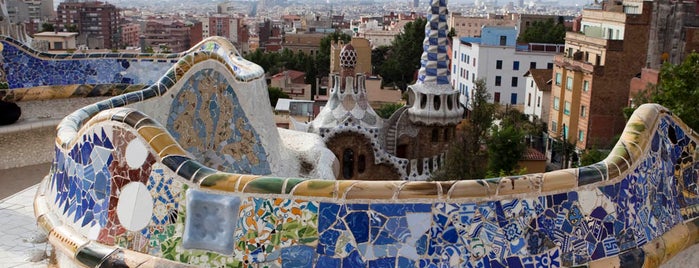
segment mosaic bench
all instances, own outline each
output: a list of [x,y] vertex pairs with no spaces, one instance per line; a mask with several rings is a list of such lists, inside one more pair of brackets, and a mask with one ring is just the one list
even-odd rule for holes
[[[180,97],[203,83],[221,92],[229,89],[218,85],[253,85],[263,78],[250,76],[222,53],[203,50],[184,55],[157,83],[141,91],[131,92],[77,110],[59,123],[52,170],[40,185],[34,203],[38,225],[47,233],[59,265],[154,267],[203,266],[210,267],[538,267],[656,267],[699,240],[699,209],[697,134],[666,109],[657,105],[643,105],[633,114],[619,142],[604,161],[585,167],[511,177],[446,182],[372,181],[341,181],[223,172],[202,163],[218,163],[186,147],[185,129],[197,135],[210,120],[198,120],[219,115],[191,112],[192,124],[174,128],[171,121],[187,112],[186,106],[214,105],[195,94],[184,103]],[[255,98],[217,96],[216,102],[238,101],[243,113],[233,112],[225,128],[257,130],[260,136],[269,135],[255,124],[267,115],[248,112]],[[245,148],[245,156],[232,160],[238,170],[266,171],[250,162],[258,148]],[[151,98],[169,99],[170,106],[152,108]],[[220,49],[233,50],[231,44],[216,43]],[[272,168],[274,161],[291,161],[283,157],[268,160]],[[250,86],[248,94],[257,94],[258,86]],[[265,153],[275,153],[265,147]]]

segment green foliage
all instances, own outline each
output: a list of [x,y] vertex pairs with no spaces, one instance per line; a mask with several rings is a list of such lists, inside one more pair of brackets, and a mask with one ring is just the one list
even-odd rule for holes
[[652,93],[651,97],[652,101],[660,104],[669,109],[691,128],[699,131],[699,53],[691,52],[680,65],[665,64],[662,68],[660,74],[660,80],[658,86],[657,91]]
[[372,50],[371,59],[371,63],[373,68],[372,73],[374,74],[378,74],[380,68],[384,63],[386,60],[391,48],[390,46],[381,46]]
[[[404,28],[402,33],[398,34],[392,43],[391,47],[384,54],[384,60],[378,68],[378,72],[384,79],[384,84],[394,84],[402,90],[406,89],[408,84],[412,82],[414,77],[415,71],[419,69],[420,65],[420,60],[423,50],[423,43],[425,36],[425,26],[427,21],[423,18],[419,18],[414,21],[407,23]],[[376,62],[373,58],[371,62]]]
[[495,127],[493,132],[487,143],[488,153],[489,158],[488,165],[488,170],[491,172],[504,172],[505,175],[511,175],[515,173],[518,167],[518,163],[521,158],[523,153],[526,149],[526,145],[523,143],[524,137],[524,132],[513,124],[504,124],[504,121],[502,127]]
[[552,19],[549,19],[545,21],[536,21],[531,24],[524,32],[520,34],[517,41],[521,43],[547,43],[564,44],[565,42],[566,29],[562,22],[556,22]]
[[381,117],[385,119],[386,119],[390,118],[393,113],[397,110],[404,106],[403,104],[399,103],[388,103],[381,105],[379,109],[376,110],[376,113]]
[[580,160],[580,164],[581,166],[585,166],[594,164],[603,160],[607,157],[607,154],[597,149],[593,148],[592,149],[586,150],[581,156]]
[[155,53],[154,49],[150,46],[148,46],[145,48],[145,52],[148,53]]
[[488,103],[489,95],[483,79],[479,79],[475,81],[474,93],[474,97],[471,104],[473,110],[468,118],[459,125],[455,134],[455,140],[451,145],[446,154],[445,165],[436,172],[431,179],[435,181],[470,179],[481,179],[485,177],[488,157],[487,151],[483,149],[483,144],[485,144],[488,130],[491,126],[493,121],[495,110],[494,104]]
[[41,32],[51,32],[55,30],[54,25],[50,23],[46,22],[41,24]]
[[496,108],[494,104],[488,102],[490,95],[487,90],[484,79],[479,79],[475,81],[473,98],[471,101],[471,108],[472,110],[469,116],[469,121],[473,126],[474,135],[480,137],[477,142],[485,142],[485,138],[488,130],[492,125]]
[[79,32],[77,25],[69,24],[65,26],[65,30],[68,32]]
[[280,88],[276,87],[268,87],[268,93],[270,101],[271,106],[274,107],[276,106],[278,99],[283,98],[289,98],[289,95],[282,91]]
[[680,118],[691,128],[695,130],[699,129],[699,94],[699,62],[699,53],[692,52],[678,65],[674,65],[667,63],[663,65],[660,71],[659,84],[655,85],[650,84],[642,91],[633,96],[633,100],[634,106],[624,108],[623,112],[627,120],[639,105],[646,103],[657,103],[667,108]]
[[448,31],[447,37],[451,40],[455,35],[456,37],[456,33],[454,28],[450,28],[449,33]]

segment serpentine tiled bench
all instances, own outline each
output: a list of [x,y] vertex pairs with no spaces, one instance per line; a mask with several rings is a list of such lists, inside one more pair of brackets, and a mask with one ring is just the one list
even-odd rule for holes
[[[213,43],[225,52],[197,51],[185,55],[157,83],[141,91],[127,93],[80,109],[66,117],[59,125],[52,171],[42,182],[34,203],[38,223],[48,234],[60,265],[159,267],[165,266],[302,267],[426,267],[449,266],[484,267],[559,267],[563,266],[604,267],[656,267],[699,240],[699,206],[697,134],[659,105],[643,105],[633,114],[618,144],[604,161],[585,167],[518,176],[465,181],[433,182],[384,181],[341,181],[223,172],[201,163],[225,163],[216,148],[183,148],[182,143],[204,146],[212,144],[204,130],[223,121],[227,127],[216,135],[263,140],[270,134],[256,122],[267,120],[268,115],[253,109],[240,93],[255,95],[264,90],[263,78],[252,65],[234,57],[233,46],[217,39]],[[292,161],[288,155],[274,156],[274,147],[239,147],[241,142],[223,139],[236,148],[232,161],[238,170],[271,171],[277,167],[275,161]],[[203,105],[217,105],[210,115],[197,108]],[[199,144],[188,139],[207,138]],[[156,104],[165,99],[171,106]],[[213,154],[197,152],[212,149]]]

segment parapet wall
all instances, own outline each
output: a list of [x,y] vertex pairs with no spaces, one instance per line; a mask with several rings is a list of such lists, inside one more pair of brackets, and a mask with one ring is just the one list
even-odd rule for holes
[[[83,108],[68,116],[59,126],[54,163],[51,172],[42,183],[35,199],[35,211],[39,225],[48,233],[60,265],[73,264],[108,267],[119,265],[144,267],[185,265],[250,267],[254,266],[333,267],[434,267],[438,266],[481,267],[548,267],[598,265],[606,267],[655,267],[699,240],[699,209],[697,134],[660,105],[643,105],[633,115],[616,147],[604,161],[582,168],[483,180],[439,182],[373,181],[334,181],[225,173],[204,165],[206,154],[196,158],[172,138],[177,135],[140,110],[138,102],[147,102],[147,94],[169,97],[170,91],[181,92],[185,84],[205,81],[210,74],[196,74],[222,61],[222,57],[202,52],[186,56],[153,86]],[[227,77],[240,77],[240,73],[229,65]],[[255,122],[257,114],[249,114],[249,122]],[[116,108],[127,105],[137,108]]]

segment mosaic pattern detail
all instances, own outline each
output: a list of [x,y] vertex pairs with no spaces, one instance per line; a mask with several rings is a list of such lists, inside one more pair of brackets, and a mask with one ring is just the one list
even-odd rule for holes
[[425,28],[425,38],[423,42],[423,47],[424,51],[421,57],[421,67],[418,72],[418,83],[434,83],[440,85],[450,85],[450,74],[448,69],[449,63],[449,59],[447,53],[447,0],[431,0],[430,11],[427,15],[427,24]]
[[62,59],[52,59],[40,58],[21,49],[7,41],[0,41],[2,47],[3,71],[5,72],[9,88],[26,88],[49,85],[92,84],[134,84],[149,85],[154,83],[179,59],[175,58],[168,60],[136,59],[134,54],[129,55],[114,53],[108,57],[104,55],[98,58],[91,54],[73,54]]
[[44,86],[87,85],[93,87],[101,85],[110,85],[114,87],[127,87],[119,84],[136,85],[151,85],[157,83],[163,74],[182,58],[196,51],[209,52],[220,56],[226,65],[230,67],[235,78],[241,81],[250,81],[264,76],[264,71],[257,65],[244,59],[230,43],[219,37],[208,38],[186,52],[169,54],[133,53],[72,53],[54,54],[37,51],[14,39],[3,36],[0,40],[0,85],[10,89],[29,88]]
[[[613,183],[539,196],[482,201],[460,202],[434,198],[432,202],[360,202],[342,198],[320,201],[292,198],[246,196],[240,204],[225,209],[239,216],[218,220],[222,223],[205,225],[232,234],[233,244],[208,251],[186,249],[182,234],[188,227],[184,195],[187,185],[174,182],[182,179],[153,160],[150,152],[139,168],[130,167],[127,147],[138,135],[119,127],[98,128],[83,135],[71,151],[58,150],[54,173],[50,180],[52,200],[57,200],[57,207],[74,228],[88,234],[90,230],[80,226],[98,226],[102,229],[96,241],[187,263],[201,265],[229,264],[246,266],[256,264],[271,267],[286,265],[305,267],[370,266],[427,267],[453,266],[472,267],[561,267],[583,265],[608,258],[618,258],[626,263],[643,264],[645,255],[637,253],[640,248],[670,232],[672,228],[694,218],[691,208],[699,205],[696,199],[697,166],[694,158],[696,143],[671,116],[661,116],[649,137],[648,150],[639,155],[639,160],[627,168],[628,172]],[[138,181],[146,184],[156,202],[150,225],[139,232],[126,231],[114,217],[113,205],[119,200],[114,193],[128,181]],[[593,177],[609,173],[621,161],[611,161],[579,169],[581,181],[595,181]],[[93,166],[107,169],[106,177],[112,184],[92,183],[99,176],[85,175]],[[267,180],[271,184],[276,178],[255,177],[250,179]],[[405,186],[398,191],[407,191],[409,187]],[[200,210],[190,204],[188,209]]]
[[241,107],[236,93],[219,72],[211,69],[199,71],[192,76],[175,97],[172,104],[167,124],[168,131],[178,142],[182,146],[206,166],[227,172],[253,174],[270,174],[271,170],[259,136]]
[[280,264],[280,256],[285,254],[284,250],[295,245],[313,246],[317,243],[318,235],[318,203],[298,200],[257,198],[249,198],[241,205],[238,226],[235,236],[238,242],[235,247],[235,256],[239,256],[245,263],[256,262],[254,263],[273,262]]

